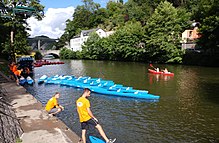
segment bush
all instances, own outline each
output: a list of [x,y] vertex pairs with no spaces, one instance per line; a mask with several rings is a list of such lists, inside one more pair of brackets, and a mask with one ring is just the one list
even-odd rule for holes
[[73,51],[67,48],[62,48],[60,52],[60,58],[63,59],[78,59],[82,58],[81,52],[79,51]]

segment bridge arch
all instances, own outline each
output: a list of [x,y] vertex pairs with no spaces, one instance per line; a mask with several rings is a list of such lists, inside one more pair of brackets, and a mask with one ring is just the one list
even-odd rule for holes
[[59,53],[60,55],[60,50],[42,50],[40,51],[43,56],[48,55],[52,55],[56,58],[59,58],[60,57]]
[[54,53],[49,53],[43,56],[50,55],[51,55],[55,57],[56,58],[60,58],[60,56]]

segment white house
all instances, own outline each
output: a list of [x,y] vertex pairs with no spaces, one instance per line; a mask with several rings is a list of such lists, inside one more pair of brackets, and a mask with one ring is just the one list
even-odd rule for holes
[[108,37],[110,35],[111,35],[115,32],[113,31],[106,32],[100,28],[96,28],[98,29],[82,30],[80,34],[81,35],[76,36],[72,39],[70,41],[70,49],[74,51],[81,51],[82,49],[82,44],[87,41],[88,38],[90,33],[94,32],[94,31],[101,37],[99,38]]

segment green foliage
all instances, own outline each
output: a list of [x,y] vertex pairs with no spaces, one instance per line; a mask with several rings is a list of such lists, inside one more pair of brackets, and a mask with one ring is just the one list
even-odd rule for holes
[[22,143],[22,139],[18,138],[16,139],[16,143]]
[[144,29],[142,28],[140,23],[136,22],[137,23],[128,23],[120,29],[116,31],[113,35],[107,38],[103,38],[101,39],[96,33],[92,33],[83,47],[82,54],[83,58],[88,59],[92,59],[111,60],[118,60],[135,61],[144,60],[139,58],[140,57],[144,54],[144,50],[141,49],[144,49],[140,46],[142,42],[141,40],[144,35]]
[[127,23],[124,27],[122,27],[115,32],[110,38],[109,36],[110,43],[112,43],[112,53],[114,53],[112,57],[111,55],[111,60],[123,60],[132,61],[136,61],[139,59],[137,59],[139,55],[138,55],[141,50],[142,47],[139,47],[139,45],[143,42],[141,41],[144,35],[144,29],[142,28],[140,23],[136,22],[135,23],[129,22],[131,23]]
[[124,18],[126,18],[124,6],[122,3],[108,2],[106,10],[107,8],[108,16],[109,16],[106,20],[104,24],[104,28],[109,31],[112,30],[114,30],[122,26],[124,26],[126,19]]
[[84,5],[80,6],[77,6],[73,15],[73,20],[67,20],[65,32],[61,37],[58,42],[57,45],[59,48],[63,48],[65,44],[66,41],[70,41],[71,37],[72,38],[81,32],[81,30],[85,30],[95,28],[100,24],[104,23],[104,22],[108,16],[106,11],[104,8],[100,8],[100,6],[98,3],[94,3],[93,0],[83,0]]
[[78,52],[75,52],[67,48],[62,48],[60,51],[60,58],[63,59],[78,59],[82,58],[81,55],[81,53],[77,51]]
[[[217,53],[219,50],[219,34],[218,36],[219,30],[219,1],[217,0],[213,1],[207,1],[209,2],[205,5],[199,5],[199,10],[203,10],[201,16],[199,16],[200,20],[201,26],[199,31],[201,35],[201,37],[198,41],[199,46],[206,50],[209,50],[211,54]],[[204,2],[203,0],[202,3]]]
[[63,59],[70,59],[71,55],[71,50],[66,48],[62,48],[60,51],[60,58]]
[[42,56],[41,52],[37,50],[38,51],[34,51],[36,52],[35,56],[35,60],[39,60],[42,59],[43,56]]
[[148,49],[151,55],[151,57],[150,57],[152,61],[165,62],[169,62],[176,61],[173,59],[175,59],[179,60],[182,54],[181,53],[181,46],[180,41],[181,37],[179,36],[182,32],[185,26],[184,22],[189,20],[189,16],[187,13],[183,13],[183,11],[180,11],[172,6],[172,4],[166,1],[160,3],[148,21],[147,25],[145,27],[147,35],[146,40],[147,49]]
[[[79,56],[75,56],[87,59],[115,60],[134,61],[151,61],[163,63],[181,63],[184,52],[181,49],[181,35],[185,29],[189,29],[193,20],[201,22],[200,32],[202,36],[198,41],[199,45],[214,52],[218,51],[218,35],[219,7],[218,0],[208,0],[210,1],[203,0],[197,1],[199,0],[129,0],[124,4],[122,0],[118,3],[112,2],[108,2],[106,8],[100,8],[98,4],[93,2],[93,0],[83,0],[84,5],[77,7],[73,16],[74,20],[68,20],[66,29],[59,42],[57,47],[64,47],[66,41],[70,41],[70,39],[79,34],[82,30],[93,29],[98,27],[108,31],[113,30],[116,32],[108,38],[99,38],[97,34],[93,33],[85,44],[84,43],[82,52],[78,52]],[[76,57],[71,55],[69,50],[64,57],[69,58]]]
[[40,5],[38,0],[33,1],[31,0],[26,0],[21,2],[20,0],[14,0],[13,3],[10,1],[4,1],[5,5],[5,6],[9,6],[9,7],[6,13],[0,13],[2,14],[0,18],[0,32],[5,34],[1,34],[0,39],[0,52],[1,54],[5,54],[12,57],[13,58],[15,53],[20,54],[28,54],[30,50],[30,48],[28,45],[27,40],[28,34],[26,31],[26,19],[30,17],[30,16],[34,16],[38,19],[42,19],[43,13],[42,13],[44,6]]
[[95,33],[97,32],[94,32],[90,34],[89,37],[82,47],[82,54],[83,58],[88,59],[97,59],[97,58],[99,54],[99,49],[100,51],[99,47],[96,46],[96,42],[97,44],[100,39],[100,37]]

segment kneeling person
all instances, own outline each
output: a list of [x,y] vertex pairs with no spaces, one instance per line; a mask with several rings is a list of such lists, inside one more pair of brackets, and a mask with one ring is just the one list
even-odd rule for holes
[[47,103],[45,109],[50,115],[55,115],[65,109],[64,108],[63,106],[62,108],[62,106],[58,104],[58,100],[60,96],[60,93],[58,92],[56,92],[53,96]]

